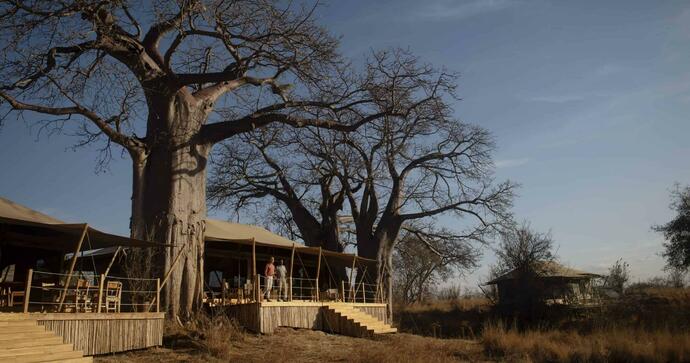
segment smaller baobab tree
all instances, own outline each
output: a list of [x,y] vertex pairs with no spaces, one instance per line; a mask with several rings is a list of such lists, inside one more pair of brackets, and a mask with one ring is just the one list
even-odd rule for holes
[[374,119],[349,133],[320,129],[294,129],[287,135],[286,128],[275,124],[276,132],[266,129],[247,135],[242,147],[248,158],[242,161],[221,156],[218,171],[210,183],[215,204],[240,207],[250,201],[261,202],[266,196],[285,204],[293,215],[295,223],[308,245],[310,231],[316,231],[337,241],[334,245],[342,244],[337,222],[339,211],[350,218],[358,255],[378,261],[377,279],[388,297],[392,298],[392,257],[401,231],[414,232],[423,243],[432,244],[426,237],[434,235],[433,222],[442,215],[453,216],[458,220],[455,229],[443,232],[460,250],[466,241],[485,243],[489,235],[509,224],[514,185],[510,182],[494,183],[491,154],[495,145],[490,135],[484,128],[457,121],[450,103],[455,100],[455,75],[422,63],[407,51],[394,50],[374,53],[369,61],[365,81],[376,105],[375,113],[392,108],[401,112]]

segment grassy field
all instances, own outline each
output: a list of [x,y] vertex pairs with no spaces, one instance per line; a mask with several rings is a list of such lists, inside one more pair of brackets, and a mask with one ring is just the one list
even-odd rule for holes
[[250,362],[278,361],[291,362],[471,362],[489,361],[514,362],[690,362],[690,289],[647,289],[628,293],[625,298],[593,312],[585,318],[519,328],[496,319],[491,313],[490,305],[483,299],[463,299],[408,306],[397,310],[397,323],[403,333],[372,339],[362,339],[328,334],[316,331],[281,328],[275,334],[263,336],[245,332],[227,318],[203,319],[198,325],[185,328],[169,327],[164,347],[97,358],[96,362],[220,362],[227,361]]

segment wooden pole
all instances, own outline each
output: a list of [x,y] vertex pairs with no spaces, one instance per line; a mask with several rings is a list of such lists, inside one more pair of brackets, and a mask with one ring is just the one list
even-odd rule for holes
[[294,260],[295,250],[296,248],[294,242],[293,244],[291,254],[290,266],[289,273],[289,301],[293,301],[293,272]]
[[356,254],[353,259],[352,265],[351,269],[348,283],[349,287],[349,291],[348,295],[350,295],[350,298],[353,302],[354,300],[354,296],[352,295],[353,289],[352,290],[353,285],[353,281],[352,280],[356,263],[357,258]]
[[162,289],[167,282],[172,272],[176,265],[179,261],[181,256],[187,251],[183,247],[178,254],[172,264],[170,268],[166,273],[162,282],[159,287],[159,291]]
[[254,237],[252,237],[252,276],[254,280],[253,283],[255,292],[254,293],[255,301],[259,302],[259,292],[257,287],[260,285],[258,279],[257,273],[256,258],[256,242]]
[[362,285],[362,294],[363,302],[366,303],[366,287],[363,282]]
[[61,295],[59,303],[58,312],[60,312],[62,308],[67,292],[69,285],[71,282],[72,276],[76,263],[78,255],[86,235],[88,231],[88,224],[84,224],[84,228],[80,238],[78,242],[74,253],[71,260],[69,272]]
[[121,246],[118,246],[105,271],[104,274],[106,276],[108,275],[110,270],[113,265],[115,260],[122,248]]
[[156,281],[157,286],[156,293],[156,311],[157,313],[160,312],[160,287],[161,283],[160,278],[157,278]]
[[102,306],[103,300],[103,292],[105,281],[105,274],[101,274],[100,276],[99,287],[98,302],[97,313],[101,313]]
[[23,309],[24,313],[28,313],[29,302],[31,289],[33,273],[33,269],[29,269],[28,271],[27,282],[24,299]]
[[316,301],[320,301],[319,292],[320,288],[319,287],[319,280],[321,265],[322,252],[322,248],[320,246],[319,248],[319,255],[317,263],[316,285]]
[[260,295],[261,297],[260,286],[259,275],[255,274],[254,277],[254,296],[255,302],[260,302]]
[[345,285],[343,280],[341,280],[341,298],[344,303],[345,301]]

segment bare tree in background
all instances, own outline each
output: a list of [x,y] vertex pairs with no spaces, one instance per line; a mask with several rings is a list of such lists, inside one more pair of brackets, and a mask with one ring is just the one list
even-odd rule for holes
[[[395,293],[400,302],[407,304],[423,301],[431,296],[441,282],[447,282],[457,276],[457,271],[466,271],[476,268],[480,255],[478,250],[469,243],[455,245],[441,238],[434,240],[434,249],[430,249],[426,243],[421,241],[412,234],[403,232],[399,242],[396,246],[393,258]],[[433,251],[435,250],[443,250],[443,252]]]
[[392,297],[392,264],[393,252],[401,230],[412,233],[432,250],[436,231],[428,228],[440,215],[450,215],[458,219],[457,230],[442,232],[447,241],[463,246],[468,241],[485,242],[487,235],[506,225],[511,217],[509,210],[512,201],[514,185],[508,182],[494,184],[491,155],[494,145],[489,133],[480,127],[460,122],[454,118],[451,102],[455,100],[455,76],[422,63],[404,50],[376,52],[369,63],[367,82],[377,85],[371,92],[379,109],[405,110],[398,115],[388,115],[363,125],[354,132],[344,133],[321,129],[293,130],[294,135],[288,135],[280,125],[246,135],[244,145],[231,145],[250,157],[242,161],[231,158],[220,158],[218,172],[213,179],[210,190],[215,203],[236,208],[269,196],[286,204],[307,244],[318,243],[309,241],[308,231],[315,231],[339,241],[337,213],[342,208],[345,215],[352,215],[358,255],[378,260],[379,269],[376,277],[388,296]]
[[605,286],[614,290],[619,294],[623,294],[626,286],[630,278],[629,268],[629,264],[621,258],[616,261],[609,269],[608,274],[606,277]]
[[496,248],[497,264],[496,273],[501,274],[514,270],[521,275],[526,276],[534,276],[540,273],[542,268],[548,267],[548,262],[555,261],[556,257],[553,251],[554,247],[554,243],[550,233],[543,233],[533,230],[527,222],[523,222],[521,226],[517,226],[502,233],[499,246]]
[[214,144],[274,123],[298,127],[310,126],[349,131],[369,121],[397,113],[395,103],[384,108],[372,98],[372,85],[360,83],[337,53],[338,42],[312,20],[314,7],[289,2],[285,4],[266,0],[108,1],[71,0],[57,1],[0,0],[0,95],[4,116],[9,111],[21,118],[27,110],[39,114],[41,126],[51,131],[64,130],[81,136],[78,146],[102,140],[100,162],[106,163],[112,155],[112,146],[116,145],[130,155],[133,167],[131,235],[137,238],[152,236],[154,240],[171,245],[152,264],[162,270],[170,268],[175,257],[183,252],[181,263],[174,268],[164,294],[164,305],[171,314],[188,314],[201,295],[203,283],[203,235],[206,212],[206,174],[207,158]]
[[[515,304],[512,313],[524,314],[528,317],[533,316],[542,305],[542,295],[545,291],[543,286],[538,277],[548,272],[555,267],[552,263],[557,259],[553,251],[554,243],[550,233],[543,233],[533,230],[526,221],[519,225],[502,233],[499,245],[496,249],[497,265],[491,268],[491,274],[497,277],[509,272],[513,275],[514,283],[517,287],[512,298]],[[490,297],[491,292],[487,293]]]

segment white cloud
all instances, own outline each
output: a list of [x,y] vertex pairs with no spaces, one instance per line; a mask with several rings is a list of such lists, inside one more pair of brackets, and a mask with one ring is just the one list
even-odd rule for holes
[[517,159],[509,159],[499,160],[495,162],[496,169],[497,168],[505,168],[516,167],[524,165],[528,163],[529,162],[529,158],[521,158]]
[[503,10],[510,7],[514,6],[519,3],[514,0],[476,0],[467,2],[463,1],[444,0],[423,2],[424,6],[416,11],[413,15],[417,19],[422,18],[435,20],[458,19],[466,18],[486,13]]

